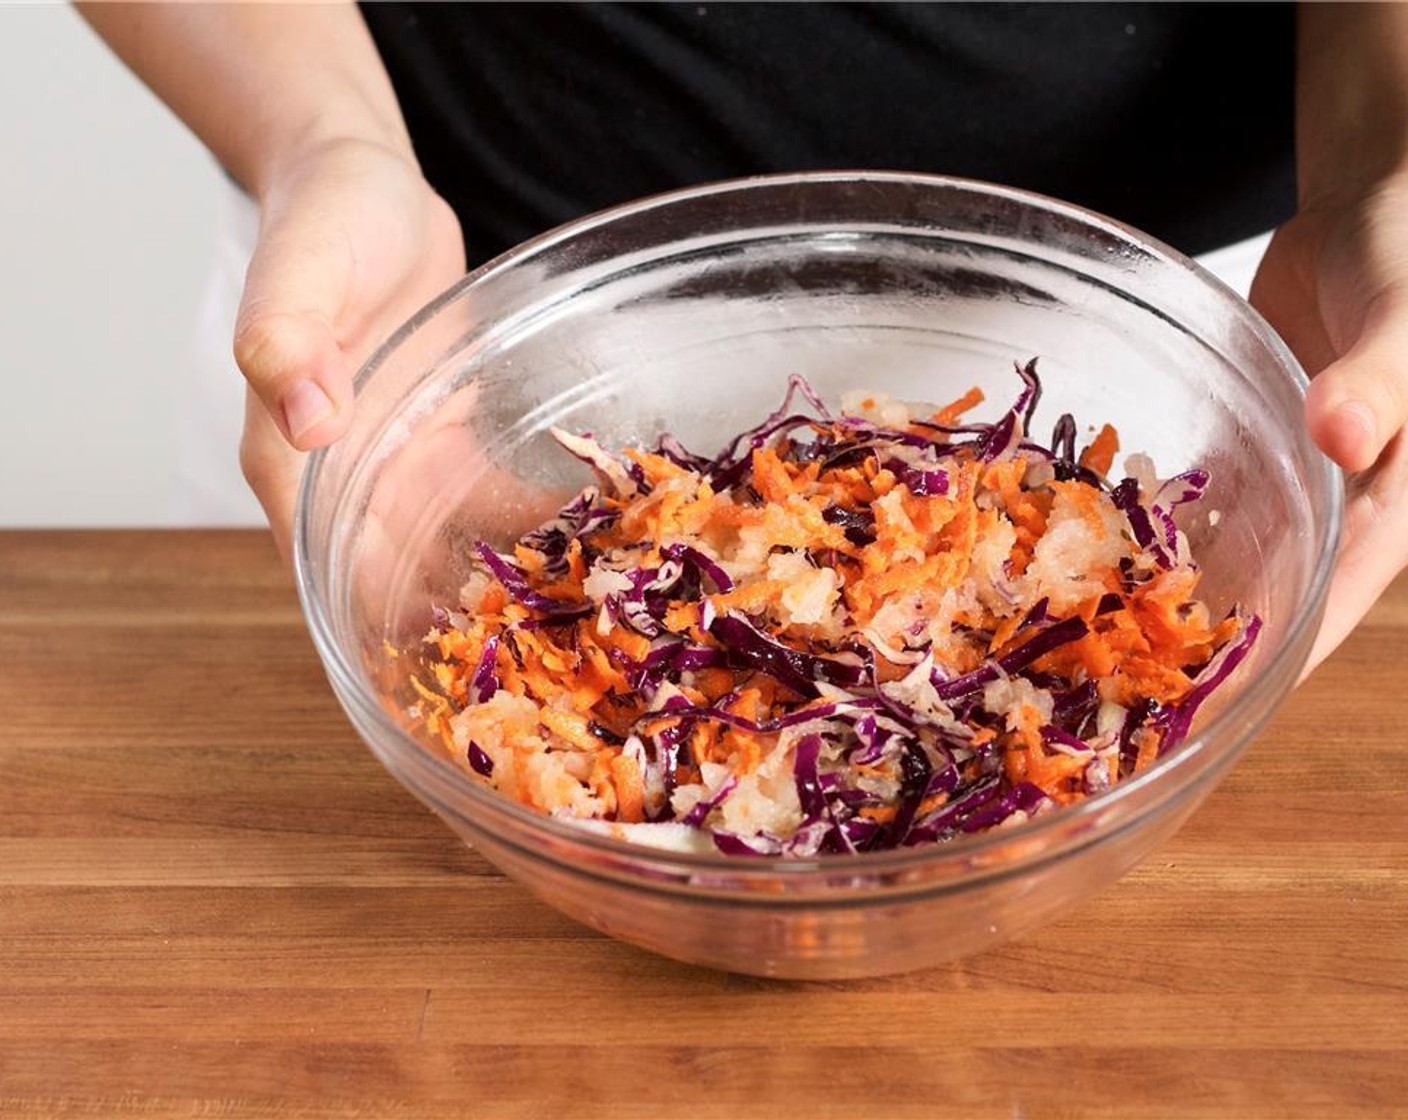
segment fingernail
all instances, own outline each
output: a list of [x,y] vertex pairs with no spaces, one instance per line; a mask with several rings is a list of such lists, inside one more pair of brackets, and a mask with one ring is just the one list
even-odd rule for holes
[[282,404],[286,426],[292,438],[297,439],[334,412],[334,406],[322,388],[313,380],[306,379],[299,382],[284,395]]

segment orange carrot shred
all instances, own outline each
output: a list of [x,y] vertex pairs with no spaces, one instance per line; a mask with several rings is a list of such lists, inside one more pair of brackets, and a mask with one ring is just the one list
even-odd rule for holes
[[[986,398],[976,386],[932,413],[932,423],[895,419],[877,396],[864,400],[865,418],[810,419],[741,449],[707,471],[663,440],[655,451],[627,447],[616,461],[633,481],[599,466],[588,528],[523,538],[511,550],[515,573],[476,568],[460,604],[439,613],[423,643],[425,669],[410,679],[409,710],[450,754],[501,790],[544,812],[589,815],[630,827],[674,818],[672,795],[691,785],[721,792],[713,812],[730,827],[784,805],[793,818],[756,822],[762,836],[771,827],[833,828],[817,806],[864,827],[855,835],[897,844],[906,821],[938,820],[980,781],[1024,798],[1040,790],[1041,812],[1157,764],[1174,707],[1189,698],[1206,666],[1247,633],[1244,615],[1215,618],[1199,599],[1197,567],[1139,546],[1107,489],[1023,443],[996,453],[979,441],[934,431],[958,426]],[[915,782],[912,740],[934,753],[935,726],[960,782],[931,793]],[[1079,466],[1104,478],[1121,448],[1117,430],[1105,423],[1079,456]],[[1105,704],[1158,715],[1113,736]],[[1022,647],[1055,625],[1068,628],[1063,641],[1012,665]],[[858,756],[862,719],[888,747]],[[894,719],[896,704],[914,709],[913,725]],[[823,792],[851,781],[849,802]],[[714,767],[723,767],[736,787],[723,792]]]

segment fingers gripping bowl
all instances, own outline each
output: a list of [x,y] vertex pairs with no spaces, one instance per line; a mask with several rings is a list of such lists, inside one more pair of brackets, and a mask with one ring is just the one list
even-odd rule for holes
[[[563,227],[483,267],[411,320],[363,369],[352,431],[310,461],[300,498],[295,542],[300,594],[332,685],[355,726],[390,771],[466,840],[552,905],[608,933],[673,957],[739,971],[791,977],[856,977],[919,967],[973,953],[1033,926],[1117,878],[1181,824],[1297,680],[1318,624],[1339,529],[1341,482],[1303,433],[1303,376],[1285,348],[1247,305],[1177,254],[1103,218],[1037,196],[965,181],[892,174],[820,174],[737,181],[646,200]],[[832,402],[858,387],[904,400],[947,402],[975,384],[1002,402],[1014,356],[1040,355],[1048,412],[1118,427],[1124,449],[1148,454],[1165,477],[1198,466],[1211,475],[1204,501],[1183,525],[1204,572],[1200,595],[1219,616],[1237,603],[1263,620],[1259,639],[1234,678],[1203,707],[1188,739],[1151,769],[1081,803],[1015,825],[927,847],[786,861],[652,850],[540,815],[481,786],[412,715],[433,605],[457,602],[482,540],[502,548],[545,519],[591,475],[557,450],[550,430],[591,431],[604,446],[648,445],[667,431],[691,448],[716,449],[774,406],[794,373]]]

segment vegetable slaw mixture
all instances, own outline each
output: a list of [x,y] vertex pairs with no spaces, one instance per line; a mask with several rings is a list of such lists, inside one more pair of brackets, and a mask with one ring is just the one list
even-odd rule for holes
[[1119,438],[1107,424],[1077,456],[1075,421],[1063,414],[1047,447],[1028,436],[1041,391],[1035,360],[1016,370],[1023,388],[995,423],[963,421],[984,396],[976,389],[927,416],[882,396],[859,397],[834,415],[799,376],[791,378],[782,407],[708,460],[665,435],[653,449],[611,454],[590,437],[553,431],[562,446],[592,467],[598,481],[503,556],[483,542],[458,610],[437,609],[429,637],[434,681],[418,682],[420,716],[458,761],[502,793],[538,810],[647,843],[744,855],[799,857],[922,845],[1028,818],[1097,793],[1146,768],[1186,738],[1195,712],[1252,648],[1261,620],[1237,610],[1218,620],[1194,597],[1199,575],[1173,511],[1199,499],[1209,479],[1197,469],[1160,483],[1142,455],[1125,460],[1134,477],[1108,481]]

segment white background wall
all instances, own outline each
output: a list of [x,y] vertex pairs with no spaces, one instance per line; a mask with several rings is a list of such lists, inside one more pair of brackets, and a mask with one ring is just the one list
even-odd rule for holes
[[212,254],[220,172],[191,135],[111,54],[68,5],[33,7],[0,6],[0,360],[5,367],[0,398],[0,525],[164,524],[169,521],[170,477],[175,447],[174,397],[191,352],[195,315]]

